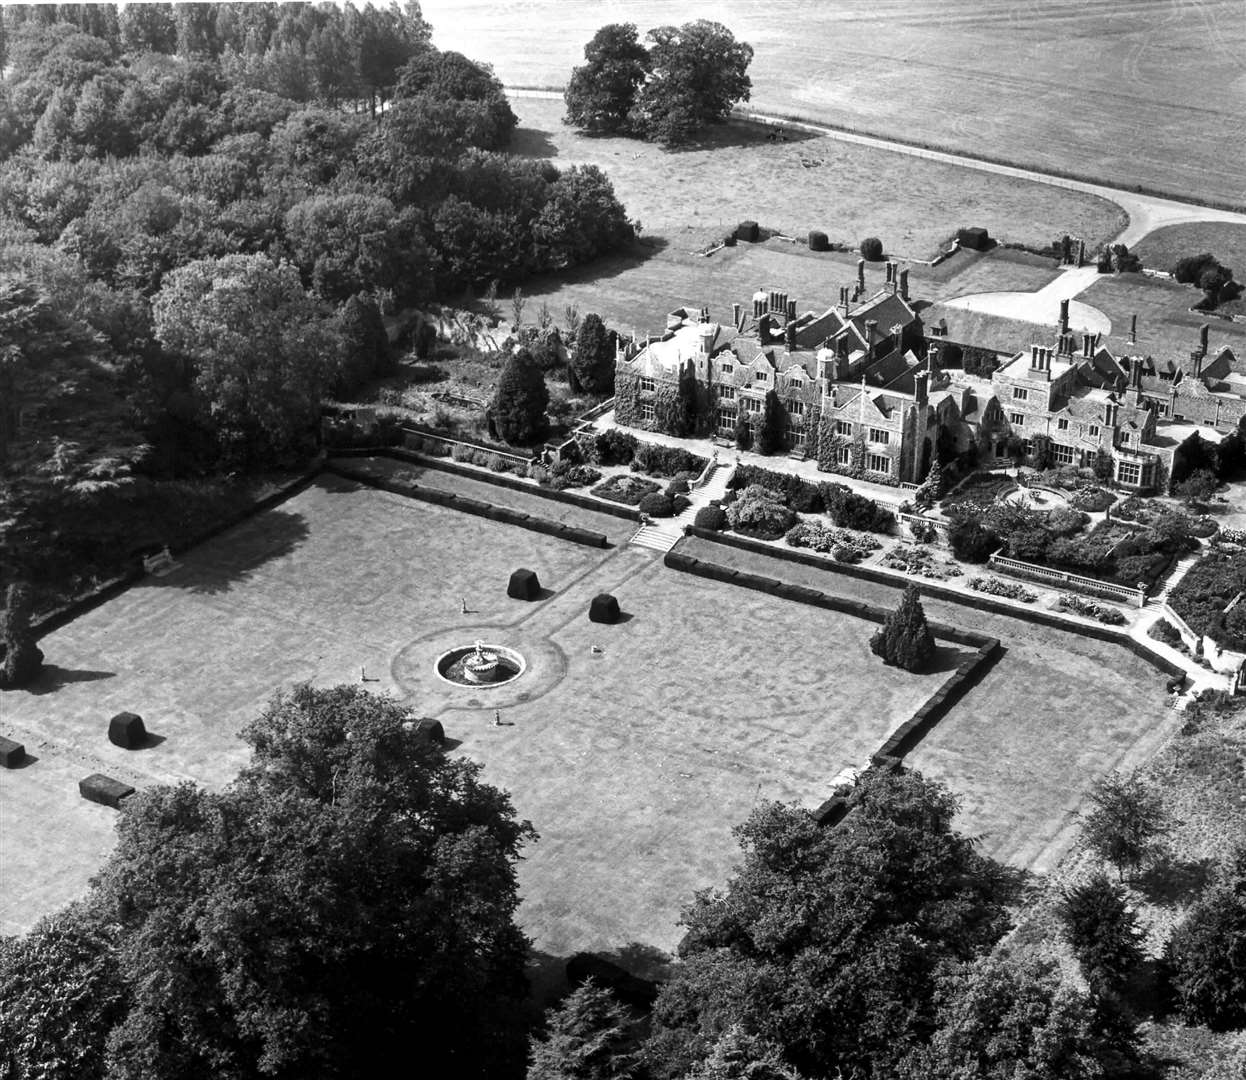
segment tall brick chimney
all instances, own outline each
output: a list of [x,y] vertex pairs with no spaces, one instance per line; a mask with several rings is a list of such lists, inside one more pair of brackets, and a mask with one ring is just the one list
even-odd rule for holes
[[865,284],[865,262],[864,258],[859,258],[857,261],[857,274],[859,286],[863,289]]
[[909,301],[909,271],[907,267],[899,271],[898,280],[899,278],[899,294],[904,301]]
[[915,404],[922,407],[928,403],[928,384],[929,376],[927,372],[922,371],[915,374],[914,379],[914,392]]
[[1192,377],[1197,378],[1201,377],[1201,370],[1202,364],[1205,354],[1201,349],[1191,350],[1190,354],[1192,365]]
[[1131,315],[1131,321],[1129,335],[1129,344],[1136,344],[1137,340],[1137,313]]
[[797,306],[796,301],[792,300],[788,300],[786,305],[787,309],[787,320],[791,322],[795,321]]
[[1088,333],[1082,333],[1082,349],[1083,357],[1089,359],[1093,357],[1094,353],[1094,336]]
[[867,360],[872,360],[874,357],[874,346],[877,327],[877,320],[867,320],[865,323],[865,333],[867,349]]
[[1205,357],[1208,351],[1209,339],[1209,324],[1204,323],[1200,326],[1199,333],[1199,346],[1201,352]]
[[742,314],[742,309],[740,303],[733,303],[732,307],[733,317],[733,325],[737,331],[740,329],[742,322],[741,318]]
[[1064,335],[1069,332],[1069,299],[1063,299],[1060,301],[1059,334]]

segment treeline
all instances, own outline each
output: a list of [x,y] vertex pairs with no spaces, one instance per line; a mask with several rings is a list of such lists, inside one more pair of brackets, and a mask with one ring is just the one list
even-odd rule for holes
[[382,315],[423,302],[582,263],[631,240],[634,232],[606,177],[592,166],[566,168],[503,153],[517,122],[492,71],[458,54],[435,49],[417,4],[384,9],[297,4],[7,6],[0,24],[6,71],[0,86],[0,416],[0,545],[7,576],[57,577],[67,564],[115,554],[116,537],[99,535],[110,499],[134,496],[143,481],[277,466],[310,450],[319,402],[326,392],[347,394],[391,363]]

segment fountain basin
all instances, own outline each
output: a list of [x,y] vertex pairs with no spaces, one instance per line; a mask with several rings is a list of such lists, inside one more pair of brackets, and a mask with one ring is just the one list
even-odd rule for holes
[[506,684],[519,677],[526,669],[526,662],[521,653],[507,647],[481,642],[452,649],[439,655],[434,664],[435,673],[442,682],[474,689],[485,689]]

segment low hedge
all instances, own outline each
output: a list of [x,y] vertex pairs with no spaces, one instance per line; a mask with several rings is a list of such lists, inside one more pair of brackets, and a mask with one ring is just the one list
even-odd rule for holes
[[638,508],[642,514],[652,517],[671,517],[675,513],[671,496],[659,491],[652,491],[642,496],[639,501]]
[[325,466],[326,470],[351,481],[410,498],[453,509],[498,522],[513,525],[587,546],[603,548],[608,547],[608,539],[605,534],[584,529],[452,493],[421,487],[413,482],[374,476],[366,472],[331,462]]
[[709,463],[709,459],[692,453],[684,448],[641,442],[636,447],[630,465],[635,470],[664,478],[671,478],[684,471],[698,477]]

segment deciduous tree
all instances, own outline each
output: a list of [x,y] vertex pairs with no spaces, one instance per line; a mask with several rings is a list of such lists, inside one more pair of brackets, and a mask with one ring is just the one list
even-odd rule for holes
[[216,429],[226,456],[241,463],[269,460],[293,450],[314,425],[321,397],[332,372],[338,346],[327,319],[304,290],[296,269],[290,263],[276,263],[266,255],[233,255],[190,263],[170,274],[153,304],[156,335],[166,348],[191,360],[195,366],[195,389]]
[[1153,854],[1161,837],[1170,828],[1159,793],[1138,777],[1113,773],[1095,783],[1089,795],[1093,808],[1082,818],[1081,841],[1096,855],[1115,866],[1122,881],[1127,870],[1134,872]]
[[752,46],[736,40],[728,28],[713,21],[699,20],[679,27],[667,26],[652,29],[646,37],[653,43],[649,53],[651,72],[638,97],[631,121],[650,139],[668,146],[683,145],[697,138],[707,126],[724,122],[735,104],[749,99],[752,84],[746,72],[753,55]]
[[1094,990],[1117,994],[1143,959],[1141,948],[1142,933],[1135,914],[1128,906],[1124,890],[1101,873],[1064,891],[1059,909],[1064,935],[1080,963],[1087,982]]
[[925,1039],[934,1029],[935,974],[948,962],[973,959],[996,941],[1006,926],[1007,875],[951,827],[957,800],[944,788],[915,774],[866,774],[851,794],[849,815],[835,828],[822,828],[804,808],[774,804],[759,806],[736,832],[744,857],[725,889],[701,892],[682,916],[688,931],[679,948],[683,961],[660,992],[647,1051],[658,1077],[681,1076],[710,1055],[712,1046],[734,1025],[779,1047],[785,1062],[812,1076],[887,1075],[912,1039]]
[[626,130],[636,97],[649,69],[649,53],[640,42],[635,24],[624,23],[602,26],[584,48],[586,64],[574,69],[564,94],[567,110],[564,122],[592,132],[611,133]]

